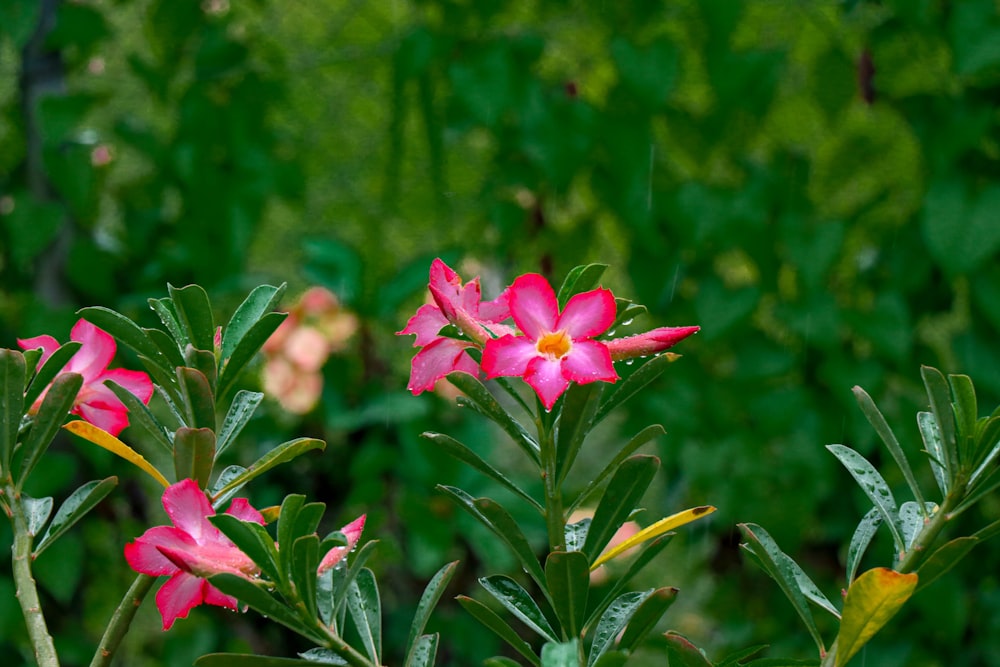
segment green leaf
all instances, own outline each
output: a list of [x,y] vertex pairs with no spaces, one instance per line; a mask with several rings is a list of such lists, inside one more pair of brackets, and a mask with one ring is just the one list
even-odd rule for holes
[[720,661],[716,663],[716,667],[734,667],[738,665],[746,663],[748,660],[768,647],[767,643],[740,649],[730,653],[723,657]]
[[149,299],[148,303],[151,309],[155,312],[174,341],[178,350],[182,355],[187,346],[192,344],[188,336],[186,331],[181,324],[173,303],[172,299],[166,298],[159,299]]
[[586,617],[587,600],[590,586],[590,572],[588,560],[585,554],[579,551],[551,552],[545,560],[545,574],[547,587],[556,616],[561,624],[564,636],[575,637],[580,636]]
[[243,339],[258,321],[267,314],[276,308],[287,286],[285,282],[279,286],[261,285],[253,290],[236,310],[225,327],[222,336],[222,360],[227,360],[231,357]]
[[744,663],[744,667],[820,667],[820,660],[776,658],[761,658]]
[[448,375],[447,379],[466,395],[458,399],[459,405],[468,405],[501,427],[511,438],[535,463],[539,463],[539,445],[528,433],[523,426],[508,413],[495,399],[478,379],[468,374],[455,372]]
[[167,451],[172,453],[173,447],[171,435],[143,402],[128,390],[108,379],[105,384],[123,403],[129,411],[130,426],[138,426],[149,435],[151,439]]
[[579,667],[580,661],[580,649],[579,640],[574,637],[570,641],[562,643],[547,643],[543,645],[541,653],[541,661],[542,667]]
[[287,579],[279,566],[279,559],[277,549],[273,540],[269,535],[264,526],[252,521],[245,521],[229,514],[218,514],[208,517],[209,521],[224,534],[260,568],[263,574],[278,586],[280,590],[287,590]]
[[[242,487],[242,483],[235,486],[227,487],[229,483],[239,478],[246,472],[246,468],[238,465],[230,465],[225,468],[217,477],[214,483],[209,490],[209,495],[212,501],[212,506],[217,510],[235,495]],[[227,490],[225,494],[220,493],[225,487]]]
[[209,382],[205,375],[196,369],[185,367],[178,367],[176,371],[178,382],[181,389],[185,407],[186,426],[197,428],[205,428],[215,430],[216,426],[215,411],[215,402]]
[[545,575],[532,547],[528,542],[517,523],[503,507],[489,498],[474,498],[459,488],[442,485],[437,485],[438,489],[446,493],[464,509],[488,528],[509,546],[526,571],[544,591],[545,585]]
[[603,483],[605,479],[618,469],[624,461],[643,445],[666,432],[660,424],[654,424],[646,427],[632,438],[616,455],[609,464],[604,467],[587,485],[584,489],[571,504],[568,510],[570,513],[589,497],[591,493]]
[[[925,195],[922,226],[928,250],[937,263],[950,275],[971,273],[988,261],[1000,247],[1000,225],[996,225],[996,212],[1000,207],[1000,188],[993,183],[976,192],[971,192],[965,181],[953,177],[946,179],[932,181]],[[991,39],[996,40],[998,34],[994,33]]]
[[[316,644],[324,646],[327,640],[315,629],[298,617],[294,611],[274,598],[266,588],[263,582],[256,583],[235,574],[222,573],[207,578],[210,583],[224,593],[235,597],[269,619],[278,623],[292,630]],[[227,515],[218,515],[212,518],[222,517],[231,518]]]
[[185,329],[188,341],[198,350],[214,351],[214,344],[215,324],[209,297],[203,288],[198,285],[189,285],[182,288],[175,288],[168,284],[168,292],[172,300],[174,308],[180,323]]
[[36,544],[32,554],[35,559],[50,545],[67,531],[93,508],[114,489],[118,482],[117,477],[112,476],[99,481],[91,481],[79,487],[62,503],[41,539]]
[[192,428],[182,427],[175,432],[173,458],[177,480],[194,479],[198,484],[200,488],[206,488],[213,468],[215,452],[215,433],[209,428]]
[[53,353],[37,371],[31,380],[25,393],[24,403],[30,406],[57,376],[66,364],[83,345],[78,342],[72,341],[63,345]]
[[617,469],[607,486],[594,514],[583,549],[591,562],[595,560],[621,526],[629,517],[654,477],[659,467],[659,458],[647,455],[636,455],[625,460]]
[[928,454],[930,466],[942,498],[948,495],[950,484],[947,469],[947,458],[941,441],[941,437],[937,422],[933,414],[929,412],[918,412],[917,418],[918,425],[924,445],[925,452]]
[[938,511],[938,506],[934,503],[928,502],[924,508],[920,508],[915,501],[906,501],[899,507],[900,526],[906,550],[910,549],[932,515]]
[[217,397],[221,399],[227,396],[244,369],[287,316],[287,314],[272,312],[259,319],[241,338],[230,356],[225,358],[217,393]]
[[243,485],[267,471],[283,463],[293,460],[305,452],[316,449],[323,450],[327,444],[323,441],[311,438],[300,438],[280,444],[261,457],[257,461],[244,471],[230,480],[213,495],[213,503],[216,499],[228,494],[230,490]]
[[856,528],[851,540],[848,550],[846,572],[848,588],[854,579],[857,569],[864,554],[867,550],[882,521],[882,515],[878,508],[872,507],[861,520]]
[[[484,667],[521,667],[521,664],[514,660],[501,656],[494,656],[486,659],[483,663]],[[533,664],[537,665],[540,664],[536,656],[532,655],[534,659]]]
[[912,493],[917,502],[917,507],[923,510],[925,502],[917,481],[906,457],[895,435],[890,427],[870,396],[860,386],[854,386],[853,392],[862,411],[885,445],[903,474]]
[[683,636],[673,631],[669,631],[663,636],[665,637],[670,667],[712,667],[712,664],[696,646]]
[[24,357],[20,352],[0,348],[0,471],[10,471],[11,456],[17,441],[22,416],[24,411],[25,363]]
[[803,621],[818,647],[821,654],[826,653],[823,641],[795,574],[792,560],[778,548],[776,544],[763,528],[755,524],[737,524],[746,542],[740,546],[756,557],[758,564],[776,581]]
[[[456,570],[458,561],[453,561],[442,567],[430,580],[424,590],[417,606],[407,642],[407,650],[406,665],[414,665],[433,664],[433,660],[429,663],[418,659],[418,653],[422,650],[420,646],[428,644],[425,637],[436,636],[423,634],[428,621]],[[436,651],[437,640],[434,639],[434,650]]]
[[547,641],[552,642],[558,642],[557,636],[539,607],[530,594],[513,579],[505,575],[492,575],[478,579],[480,585],[504,607],[533,631]]
[[602,615],[594,631],[587,666],[592,667],[598,658],[613,647],[615,640],[622,632],[642,603],[653,594],[653,589],[645,591],[625,593],[615,599]]
[[119,341],[153,362],[165,371],[172,373],[175,364],[170,362],[150,337],[148,333],[129,318],[113,310],[98,305],[81,309],[76,313],[84,319],[105,331]]
[[600,382],[583,384],[572,383],[565,393],[560,413],[556,438],[556,468],[557,486],[562,484],[573,465],[586,436],[591,430],[606,383]]
[[560,312],[564,308],[569,299],[580,293],[592,290],[599,286],[601,278],[608,267],[607,265],[594,263],[575,267],[567,275],[558,292],[558,300]]
[[919,584],[915,590],[915,592],[925,588],[949,571],[981,541],[976,536],[967,536],[953,539],[940,547],[927,557],[916,572],[919,577]]
[[831,444],[826,448],[837,457],[880,512],[893,537],[898,554],[905,552],[905,544],[900,530],[897,504],[886,482],[869,461],[852,449],[843,445]]
[[362,568],[358,575],[348,588],[347,603],[348,610],[358,632],[367,654],[376,665],[381,665],[381,607],[378,590],[374,574],[367,568]]
[[194,661],[195,667],[316,667],[323,664],[346,665],[346,662],[334,663],[323,663],[313,660],[294,658],[285,658],[247,654],[223,653],[205,654]]
[[628,654],[615,650],[605,652],[594,664],[593,667],[623,667],[628,661]]
[[837,639],[836,667],[842,667],[890,620],[909,598],[915,590],[919,577],[914,573],[904,574],[885,568],[875,568],[860,575],[852,584],[848,591],[845,601],[843,615]]
[[33,498],[23,493],[20,500],[26,520],[28,533],[32,537],[37,536],[47,522],[53,507],[53,497]]
[[433,667],[436,661],[437,650],[440,636],[436,633],[420,635],[414,642],[409,645],[405,667]]
[[493,632],[533,665],[536,667],[540,667],[540,660],[534,653],[529,645],[502,619],[497,614],[481,603],[474,599],[460,595],[455,598],[463,608],[487,628]]
[[633,651],[648,634],[653,631],[663,615],[676,599],[679,589],[672,587],[664,587],[655,590],[652,594],[643,601],[633,614],[618,644],[618,650]]
[[219,430],[219,440],[217,450],[217,456],[222,454],[235,440],[252,417],[264,397],[264,393],[240,390],[235,396]]
[[544,512],[544,508],[526,492],[480,457],[463,443],[447,435],[433,432],[427,432],[420,434],[423,438],[431,442],[448,454],[497,482],[528,502],[540,512]]
[[162,369],[171,374],[175,367],[187,365],[186,364],[182,351],[178,349],[176,341],[167,333],[161,329],[151,328],[142,328],[142,332],[144,332],[159,350],[165,359],[165,361],[162,365]]
[[23,484],[46,451],[65,420],[71,409],[83,383],[83,377],[76,373],[62,373],[53,381],[40,406],[31,429],[23,444],[23,460],[19,474],[18,487]]
[[926,390],[940,439],[943,458],[939,459],[945,468],[946,478],[950,489],[958,468],[955,426],[954,417],[950,401],[950,392],[944,376],[936,369],[922,365],[921,374]]
[[624,574],[620,576],[599,604],[591,612],[584,626],[589,628],[604,612],[613,601],[624,592],[630,581],[656,557],[663,550],[673,537],[675,533],[668,533],[650,542],[633,560]]
[[297,538],[291,545],[290,570],[289,574],[298,598],[304,606],[306,612],[311,619],[318,619],[317,596],[317,570],[320,560],[320,554],[319,537],[315,534],[308,534]]
[[594,419],[594,424],[600,423],[612,410],[618,407],[652,382],[664,372],[668,366],[679,358],[679,354],[664,353],[657,356],[651,357],[625,379],[616,385],[616,389],[606,397]]
[[[335,611],[339,609],[341,612],[341,616],[345,613],[346,599],[349,587],[354,583],[368,560],[374,552],[378,543],[376,539],[366,543],[355,552],[349,566],[345,569],[342,565],[343,561],[333,570],[335,580],[332,600]],[[321,552],[327,541],[326,539],[321,546]],[[344,619],[341,617],[341,624]]]

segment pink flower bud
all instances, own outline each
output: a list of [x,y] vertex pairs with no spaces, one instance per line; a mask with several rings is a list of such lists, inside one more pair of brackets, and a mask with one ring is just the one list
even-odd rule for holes
[[604,341],[614,361],[647,356],[661,352],[671,347],[682,340],[699,331],[700,326],[686,326],[684,327],[662,327],[632,336]]

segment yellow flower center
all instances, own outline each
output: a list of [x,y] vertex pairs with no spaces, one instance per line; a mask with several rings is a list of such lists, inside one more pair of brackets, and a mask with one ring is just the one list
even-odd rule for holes
[[557,331],[544,334],[537,341],[536,348],[539,354],[545,355],[552,359],[559,359],[566,355],[570,350],[572,346],[572,339],[563,331]]

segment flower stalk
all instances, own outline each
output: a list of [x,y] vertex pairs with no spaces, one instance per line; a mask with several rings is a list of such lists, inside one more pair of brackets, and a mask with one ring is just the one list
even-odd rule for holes
[[117,650],[128,631],[135,616],[145,597],[151,589],[156,577],[144,574],[139,574],[132,583],[113,614],[108,624],[91,661],[90,667],[106,667],[110,664]]

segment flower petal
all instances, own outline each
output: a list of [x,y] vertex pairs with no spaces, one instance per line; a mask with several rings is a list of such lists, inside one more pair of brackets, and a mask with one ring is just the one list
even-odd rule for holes
[[457,371],[464,372],[474,375],[478,374],[479,368],[475,361],[465,352],[466,348],[471,347],[471,343],[455,339],[442,337],[422,348],[414,357],[411,363],[411,374],[407,388],[415,395],[433,389],[436,382],[450,373]]
[[71,340],[82,343],[81,347],[66,366],[65,371],[80,373],[83,377],[85,383],[93,382],[110,364],[116,352],[116,343],[112,336],[89,322],[81,319],[76,323],[71,331]]
[[154,389],[153,384],[150,378],[146,373],[140,371],[136,371],[120,369],[110,369],[101,374],[98,380],[102,383],[108,380],[112,381],[124,388],[141,400],[144,404],[148,404]]
[[340,529],[347,539],[347,546],[333,547],[322,559],[317,570],[317,574],[321,574],[327,570],[337,565],[350,551],[354,549],[361,536],[366,518],[364,514]]
[[239,606],[238,601],[235,597],[224,594],[218,589],[207,582],[205,582],[202,590],[204,602],[211,605],[223,607],[233,611],[239,611]]
[[160,551],[161,546],[177,550],[187,549],[196,546],[195,541],[182,531],[170,526],[157,526],[149,529],[134,541],[125,545],[124,553],[126,560],[131,568],[137,572],[153,576],[161,576],[175,573],[179,568]]
[[613,366],[610,353],[604,343],[591,340],[578,340],[573,343],[572,351],[562,359],[562,371],[565,378],[574,382],[581,384],[597,381],[614,382],[619,378]]
[[244,521],[251,521],[263,525],[266,523],[262,514],[256,509],[251,506],[246,498],[234,498],[226,512],[226,513]]
[[165,582],[156,594],[156,604],[163,621],[163,631],[169,630],[177,618],[186,618],[190,610],[205,601],[204,587],[208,585],[205,581],[193,575],[179,571]]
[[537,357],[532,360],[524,374],[524,379],[536,392],[547,410],[551,410],[556,401],[569,385],[569,381],[563,376],[561,360],[551,360],[545,357]]
[[419,308],[415,314],[409,319],[405,328],[396,334],[403,335],[415,334],[417,339],[413,342],[415,347],[420,347],[430,344],[439,338],[439,332],[448,322],[440,308],[432,304],[425,304]]
[[127,410],[117,397],[106,387],[102,385],[95,386],[93,384],[84,386],[77,398],[77,404],[71,412],[78,415],[86,421],[114,436],[118,435],[129,423]]
[[186,533],[198,544],[204,544],[209,541],[215,541],[221,539],[221,533],[207,520],[207,516],[211,516],[215,513],[203,491],[199,487],[196,481],[189,478],[180,481],[170,486],[164,491],[162,499],[163,506],[174,525]]
[[526,274],[517,278],[509,289],[509,297],[511,314],[517,326],[529,339],[536,340],[545,333],[553,331],[558,317],[558,304],[555,293],[545,278],[537,274]]
[[[452,319],[457,308],[461,307],[463,295],[463,291],[461,279],[456,272],[449,267],[437,257],[431,264],[429,275],[429,290],[437,305],[448,319]],[[474,287],[478,300],[478,284]]]
[[493,378],[501,376],[517,376],[524,375],[531,361],[540,357],[533,341],[524,336],[505,335],[499,338],[487,340],[482,357],[482,368],[487,378]]
[[41,348],[42,354],[39,363],[43,364],[60,346],[59,342],[53,337],[49,335],[42,335],[24,339],[17,339],[18,345],[24,350],[29,350]]
[[493,323],[498,323],[510,318],[509,290],[505,289],[497,298],[490,301],[481,302],[478,308],[478,312],[474,314],[481,320]]
[[603,288],[599,288],[594,290],[574,295],[567,303],[554,328],[565,330],[573,339],[590,338],[600,334],[607,330],[615,320],[616,310],[615,300],[611,291]]

